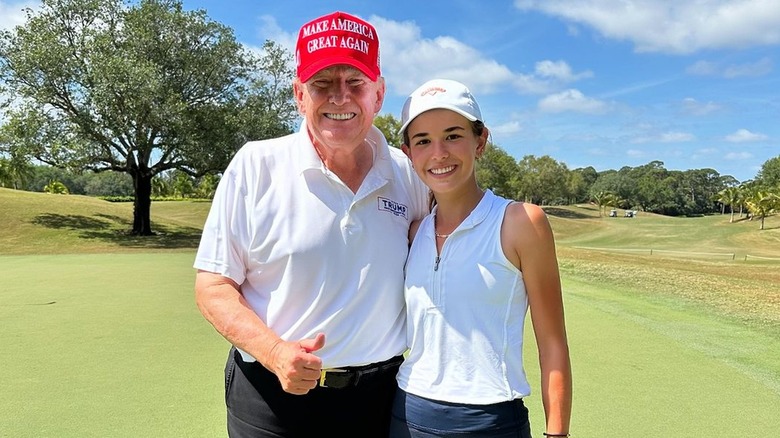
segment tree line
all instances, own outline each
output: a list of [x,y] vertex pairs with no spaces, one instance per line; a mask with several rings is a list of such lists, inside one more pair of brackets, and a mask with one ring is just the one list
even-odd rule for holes
[[[598,172],[592,167],[572,169],[548,156],[537,157],[530,154],[517,161],[499,146],[490,143],[477,165],[477,177],[480,185],[506,197],[535,203],[541,205],[564,205],[591,202],[599,206],[600,215],[605,214],[607,208],[643,211],[672,216],[692,216],[718,213],[725,214],[728,207],[732,223],[736,213],[740,216],[744,213],[760,219],[762,230],[764,218],[780,210],[780,156],[767,160],[753,181],[740,182],[730,176],[723,176],[713,169],[697,169],[682,171],[670,171],[659,161],[653,161],[645,165]],[[115,172],[76,172],[45,165],[34,166],[28,162],[0,158],[0,186],[32,191],[45,191],[88,195],[132,198],[134,191],[133,180],[129,175]],[[172,170],[153,177],[151,184],[151,196],[158,198],[212,198],[220,176],[213,173],[196,178],[181,170]],[[400,122],[391,115],[384,115],[378,118],[377,125],[392,141]]]
[[[8,159],[0,158],[0,187],[4,187],[28,191],[61,194],[70,194],[109,198],[113,200],[134,200],[134,187],[132,178],[127,173],[113,172],[78,172],[46,165],[34,165],[27,163],[22,166],[13,166]],[[197,179],[177,169],[154,176],[152,180],[151,196],[156,199],[212,199],[219,179],[218,175],[209,174]]]
[[[606,207],[643,211],[672,216],[692,216],[724,212],[726,207],[747,211],[756,217],[763,218],[780,210],[780,155],[765,162],[753,180],[741,182],[729,175],[721,175],[714,169],[695,169],[682,171],[666,170],[662,161],[653,161],[638,167],[623,167],[618,170],[597,171],[592,166],[573,169],[549,156],[526,155],[518,161],[497,145],[489,142],[485,152],[477,162],[477,178],[481,187],[491,189],[501,196],[542,205],[563,205],[592,202],[599,206],[601,213]],[[398,133],[400,121],[391,115],[381,115],[375,122],[391,144],[398,145],[403,141]]]
[[[38,11],[27,10],[27,23],[0,33],[0,101],[0,186],[26,190],[106,196],[132,196],[134,205],[132,234],[152,235],[150,217],[152,196],[211,197],[220,174],[237,149],[247,141],[280,136],[292,132],[298,118],[290,84],[294,75],[290,54],[273,41],[267,41],[259,55],[238,44],[232,29],[210,19],[203,10],[185,11],[180,0],[142,0],[128,4],[120,0],[43,0]],[[658,160],[642,166],[597,172],[593,167],[571,169],[549,156],[528,155],[517,161],[497,145],[491,143],[476,165],[479,184],[505,197],[547,205],[593,202],[601,206],[639,210],[668,215],[696,215],[760,205],[763,217],[780,209],[776,201],[780,185],[780,156],[766,162],[754,180],[741,182],[710,169],[670,171]],[[380,115],[375,122],[392,146],[400,146],[399,121],[391,115]]]

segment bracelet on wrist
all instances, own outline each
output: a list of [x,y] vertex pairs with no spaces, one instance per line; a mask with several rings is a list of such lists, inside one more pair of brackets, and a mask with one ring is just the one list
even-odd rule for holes
[[552,434],[544,432],[543,435],[546,437],[568,437],[571,435],[567,433],[565,434]]

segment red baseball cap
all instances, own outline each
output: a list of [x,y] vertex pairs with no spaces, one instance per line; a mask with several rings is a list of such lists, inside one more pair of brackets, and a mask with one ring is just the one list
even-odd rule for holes
[[303,25],[299,32],[296,49],[297,76],[302,82],[306,82],[315,74],[321,70],[336,65],[343,64],[353,66],[368,76],[374,82],[380,75],[379,40],[375,28],[367,22],[357,17],[343,12],[338,11],[315,19]]

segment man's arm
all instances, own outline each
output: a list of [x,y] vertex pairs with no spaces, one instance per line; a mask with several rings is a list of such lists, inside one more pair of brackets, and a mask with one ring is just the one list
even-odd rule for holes
[[196,276],[195,288],[196,302],[201,312],[220,334],[233,345],[250,354],[259,362],[278,377],[283,389],[291,394],[304,394],[317,385],[322,364],[320,358],[311,353],[324,346],[324,334],[318,334],[316,338],[292,342],[282,340],[274,331],[270,329],[252,309],[241,293],[239,285],[229,278],[213,273],[199,270]]

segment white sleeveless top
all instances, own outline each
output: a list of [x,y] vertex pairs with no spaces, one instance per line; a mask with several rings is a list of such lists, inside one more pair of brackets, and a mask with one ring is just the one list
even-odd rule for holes
[[407,340],[410,351],[397,376],[399,387],[409,393],[440,401],[471,404],[492,404],[528,396],[530,389],[523,367],[523,331],[528,302],[521,272],[507,259],[501,247],[500,232],[506,208],[512,201],[496,196],[488,189],[477,206],[444,242],[441,255],[437,257],[434,226],[435,209],[423,219],[410,249],[406,268],[405,295],[407,310]]

